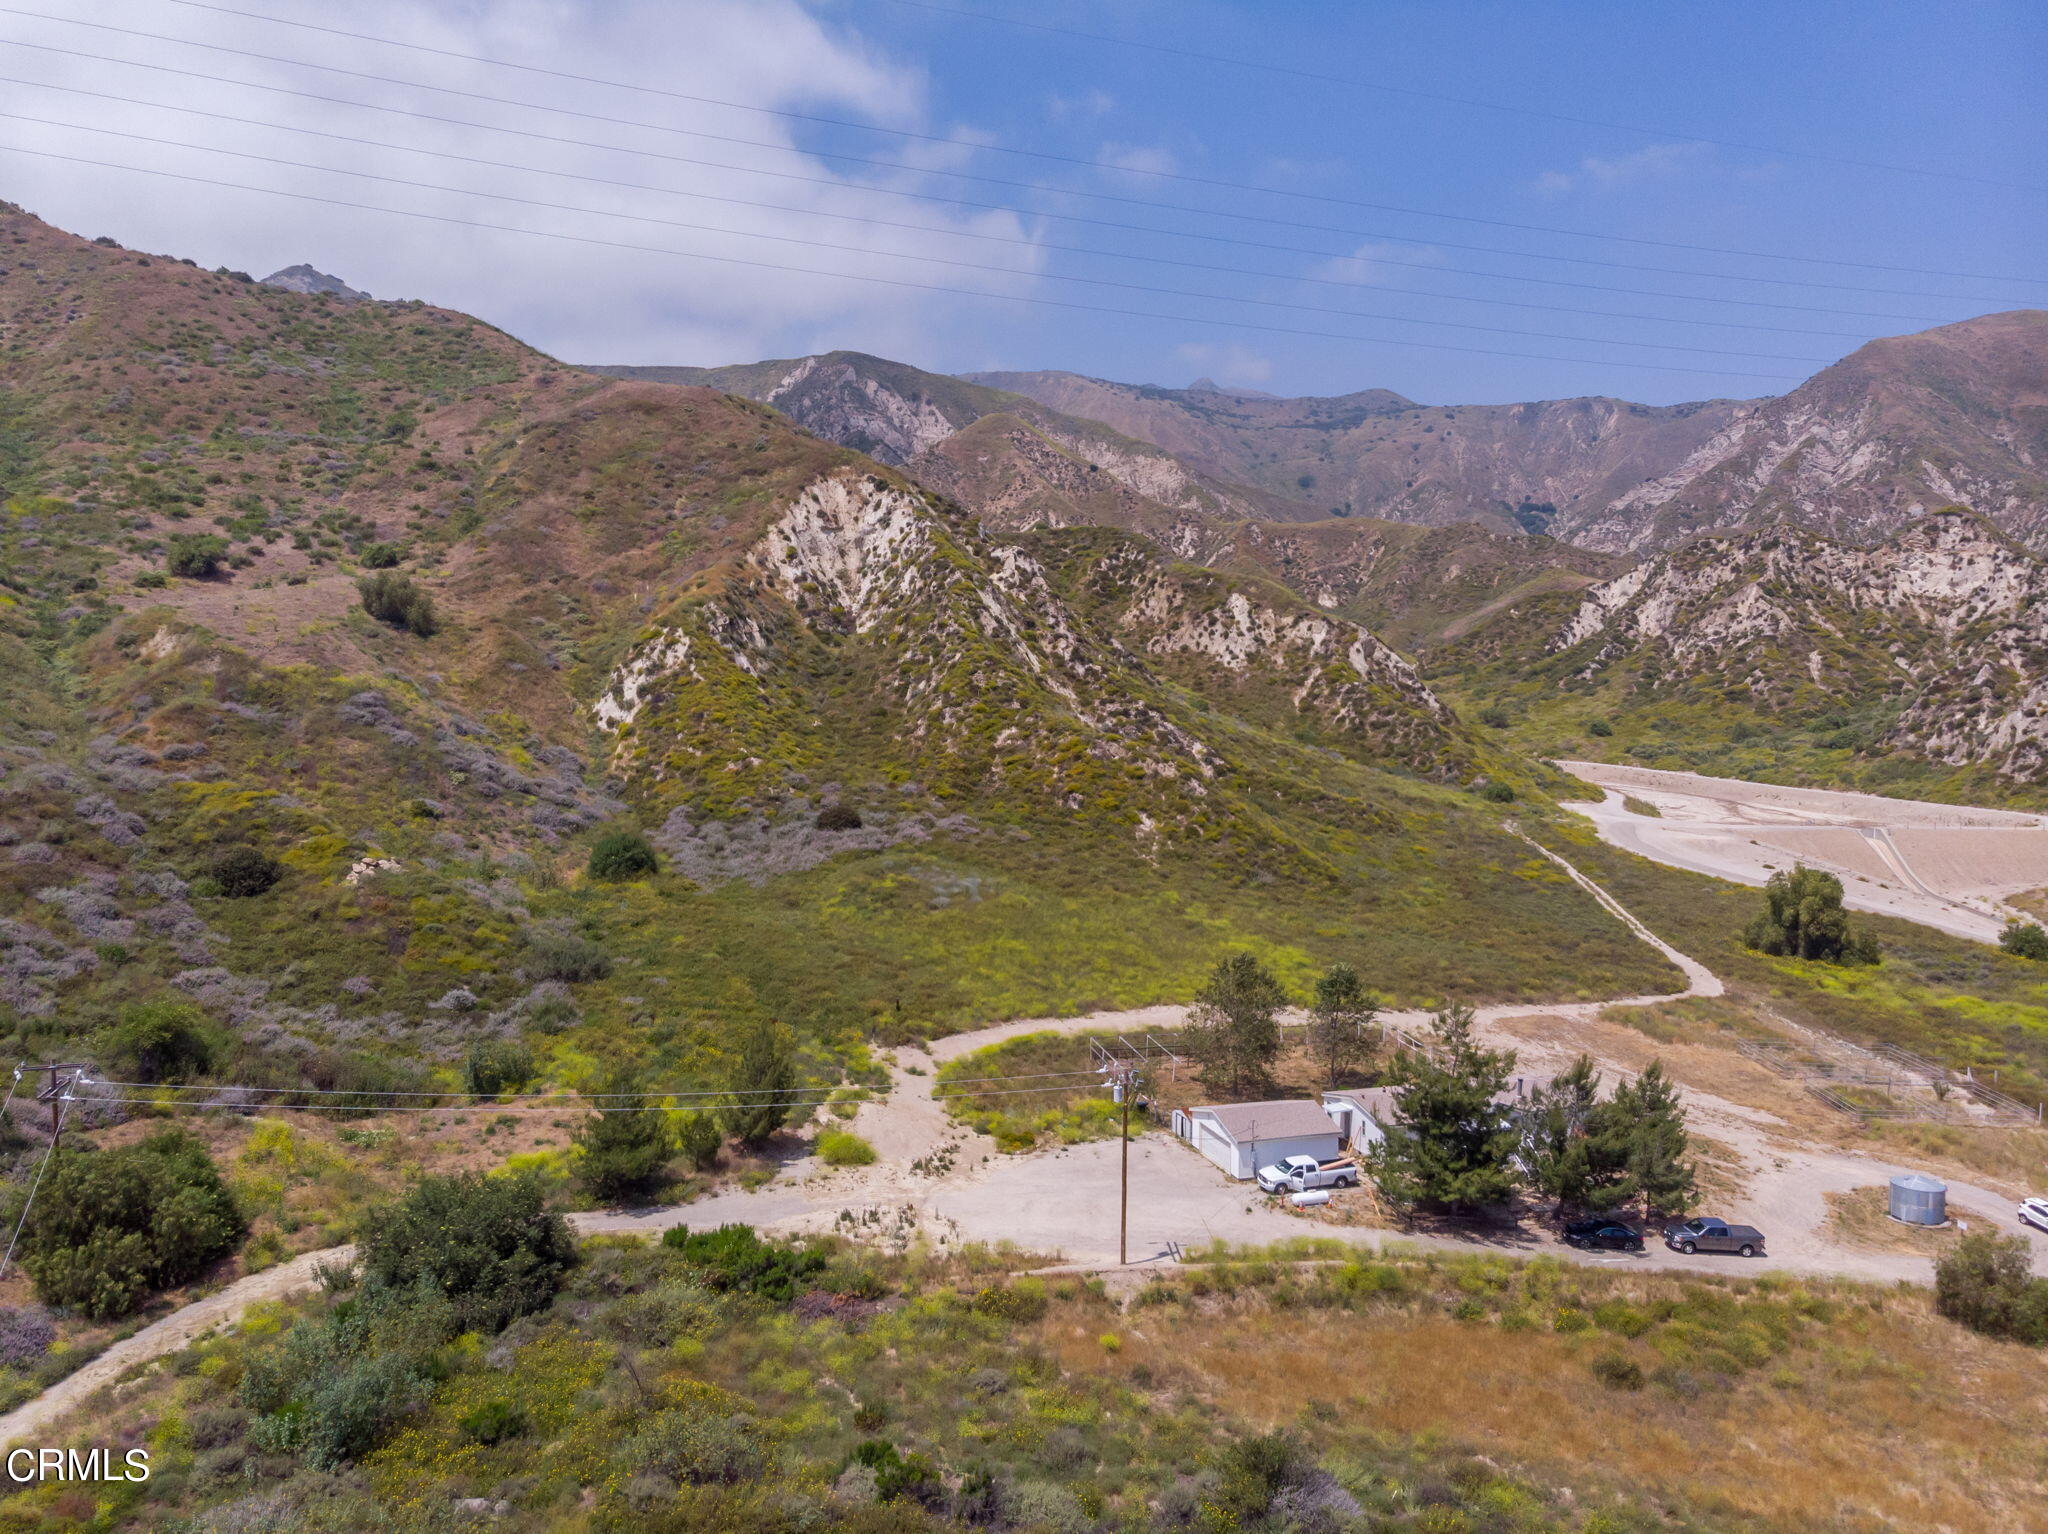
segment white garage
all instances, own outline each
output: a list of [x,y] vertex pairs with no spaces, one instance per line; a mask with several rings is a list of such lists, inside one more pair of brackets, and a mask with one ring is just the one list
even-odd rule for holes
[[1343,1136],[1336,1121],[1317,1103],[1306,1099],[1197,1107],[1174,1112],[1172,1130],[1235,1179],[1248,1180],[1255,1176],[1258,1168],[1291,1155],[1309,1155],[1321,1160],[1333,1160],[1342,1152]]

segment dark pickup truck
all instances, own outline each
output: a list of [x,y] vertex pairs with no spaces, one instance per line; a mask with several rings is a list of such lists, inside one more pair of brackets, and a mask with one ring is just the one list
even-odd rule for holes
[[1699,1217],[1666,1228],[1662,1234],[1666,1245],[1687,1255],[1703,1252],[1727,1252],[1749,1257],[1766,1255],[1764,1236],[1752,1226],[1732,1224],[1714,1217]]

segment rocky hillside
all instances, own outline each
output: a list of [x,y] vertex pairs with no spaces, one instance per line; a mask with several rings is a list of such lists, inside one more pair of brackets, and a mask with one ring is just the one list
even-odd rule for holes
[[[240,1079],[376,1085],[444,1073],[477,1038],[519,1037],[569,1080],[618,1068],[711,1076],[735,1019],[780,1017],[828,1055],[869,1035],[1185,995],[1224,943],[1253,947],[1293,977],[1344,956],[1396,994],[1508,995],[1651,987],[1669,978],[1589,901],[1533,872],[1476,786],[1540,793],[1544,771],[1474,736],[1365,628],[1254,578],[1184,569],[1146,541],[1094,548],[984,524],[912,480],[731,393],[577,373],[469,317],[424,306],[299,293],[68,235],[8,207],[0,224],[0,1029],[18,1049],[88,1056],[129,1001],[175,995],[202,1007]],[[614,885],[585,876],[589,845],[605,829],[639,829],[662,850],[658,875]],[[1485,952],[1447,956],[1437,934],[1468,922],[1494,934]],[[263,859],[264,877],[231,890],[218,871],[237,848]]]
[[2048,310],[1994,314],[1916,334],[1872,342],[1781,398],[1763,401],[1727,420],[1679,464],[1602,503],[1560,508],[1558,535],[1595,548],[1622,551],[1659,549],[1700,530],[1789,521],[1853,543],[1884,538],[1927,511],[1953,503],[1967,503],[2005,532],[2037,550],[2048,549]]
[[1875,754],[1905,751],[1951,766],[1987,765],[2008,779],[2048,780],[2048,566],[1960,507],[1923,518],[1874,546],[1846,544],[1803,529],[1777,528],[1696,540],[1591,589],[1570,621],[1552,641],[1566,685],[1595,685],[1622,676],[1641,698],[1707,693],[1740,698],[1768,717],[1878,707],[1888,718],[1858,747]]
[[1380,388],[1334,397],[1285,398],[1213,388],[1174,389],[1114,383],[1063,372],[970,374],[973,381],[1021,394],[1062,412],[1102,421],[1118,431],[1171,452],[1202,472],[1295,500],[1324,514],[1361,515],[1435,526],[1475,519],[1499,530],[1545,532],[1612,501],[1684,460],[1748,407],[1724,400],[1655,408],[1602,398],[1497,405],[1423,406]]

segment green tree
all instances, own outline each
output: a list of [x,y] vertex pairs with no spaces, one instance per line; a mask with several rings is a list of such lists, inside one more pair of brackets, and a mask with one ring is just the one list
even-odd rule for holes
[[615,829],[602,834],[591,847],[587,870],[593,878],[609,881],[620,881],[654,874],[658,868],[658,860],[654,849],[645,837],[633,830]]
[[1254,955],[1239,952],[1220,960],[1198,992],[1187,1018],[1187,1052],[1203,1067],[1205,1084],[1237,1094],[1247,1082],[1264,1081],[1280,1047],[1277,1014],[1288,1000],[1277,980]]
[[1366,991],[1354,968],[1341,962],[1333,964],[1316,982],[1310,1011],[1309,1044],[1329,1087],[1362,1068],[1372,1055],[1379,1039],[1375,1028],[1379,1010],[1379,999]]
[[1609,1131],[1611,1116],[1601,1114],[1600,1078],[1590,1058],[1582,1054],[1573,1066],[1533,1092],[1518,1118],[1518,1162],[1531,1189],[1560,1208],[1604,1208],[1620,1201],[1613,1193],[1623,1176],[1622,1156]]
[[2000,934],[1999,945],[2004,952],[2014,956],[2036,961],[2048,961],[2048,934],[2039,923],[2025,922],[2015,918],[2007,921]]
[[189,1281],[236,1247],[246,1230],[244,1218],[201,1142],[178,1128],[165,1128],[136,1144],[108,1151],[67,1145],[55,1153],[21,1228],[22,1263],[45,1303],[73,1308],[98,1321],[131,1313],[149,1292]]
[[1747,947],[1771,955],[1848,964],[1871,964],[1879,961],[1880,949],[1875,938],[1850,922],[1843,906],[1843,886],[1836,876],[1798,863],[1793,870],[1773,872],[1764,889],[1764,908],[1747,927],[1743,938]]
[[1696,1196],[1696,1174],[1689,1156],[1689,1137],[1682,1100],[1659,1060],[1653,1060],[1634,1082],[1619,1085],[1606,1108],[1600,1138],[1618,1150],[1621,1172],[1618,1203],[1640,1202],[1646,1211],[1678,1215],[1690,1211]]
[[793,1111],[787,1103],[797,1083],[796,1063],[790,1037],[780,1025],[761,1019],[742,1032],[739,1051],[727,1084],[733,1097],[726,1111],[727,1128],[733,1137],[750,1149],[759,1150],[789,1121]]
[[132,1004],[125,1008],[105,1038],[104,1052],[120,1070],[145,1083],[183,1081],[210,1068],[214,1053],[213,1034],[205,1014],[189,1002],[166,999]]
[[1467,1005],[1449,1005],[1434,1016],[1432,1047],[1427,1051],[1401,1050],[1388,1073],[1398,1117],[1368,1158],[1381,1192],[1393,1203],[1468,1210],[1504,1199],[1512,1188],[1517,1134],[1499,1101],[1516,1062],[1514,1052],[1483,1050],[1472,1037],[1473,1013]]
[[517,1317],[545,1307],[577,1255],[574,1240],[561,1216],[546,1211],[541,1187],[533,1178],[466,1173],[422,1179],[401,1202],[367,1220],[361,1258],[365,1280],[391,1289],[436,1291],[452,1305],[458,1329],[496,1332]]
[[622,1098],[604,1106],[575,1132],[574,1140],[582,1153],[577,1168],[578,1179],[597,1197],[610,1201],[643,1192],[658,1181],[676,1148],[665,1111],[638,1098]]

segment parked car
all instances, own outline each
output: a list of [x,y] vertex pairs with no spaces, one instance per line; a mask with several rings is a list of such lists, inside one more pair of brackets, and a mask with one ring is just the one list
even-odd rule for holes
[[1764,1236],[1752,1226],[1732,1224],[1714,1217],[1699,1217],[1665,1229],[1663,1235],[1666,1245],[1687,1255],[1703,1252],[1730,1252],[1746,1257],[1766,1255]]
[[1644,1251],[1644,1238],[1642,1232],[1626,1224],[1609,1219],[1584,1219],[1571,1222],[1564,1227],[1563,1238],[1567,1244],[1588,1249],[1608,1249],[1634,1251]]
[[1285,1157],[1281,1162],[1261,1168],[1256,1175],[1259,1186],[1268,1193],[1287,1191],[1299,1193],[1312,1189],[1354,1187],[1360,1178],[1357,1164],[1348,1158],[1325,1163],[1307,1154]]
[[2018,1206],[2017,1215],[2020,1222],[2048,1231],[2048,1197],[2026,1197]]

